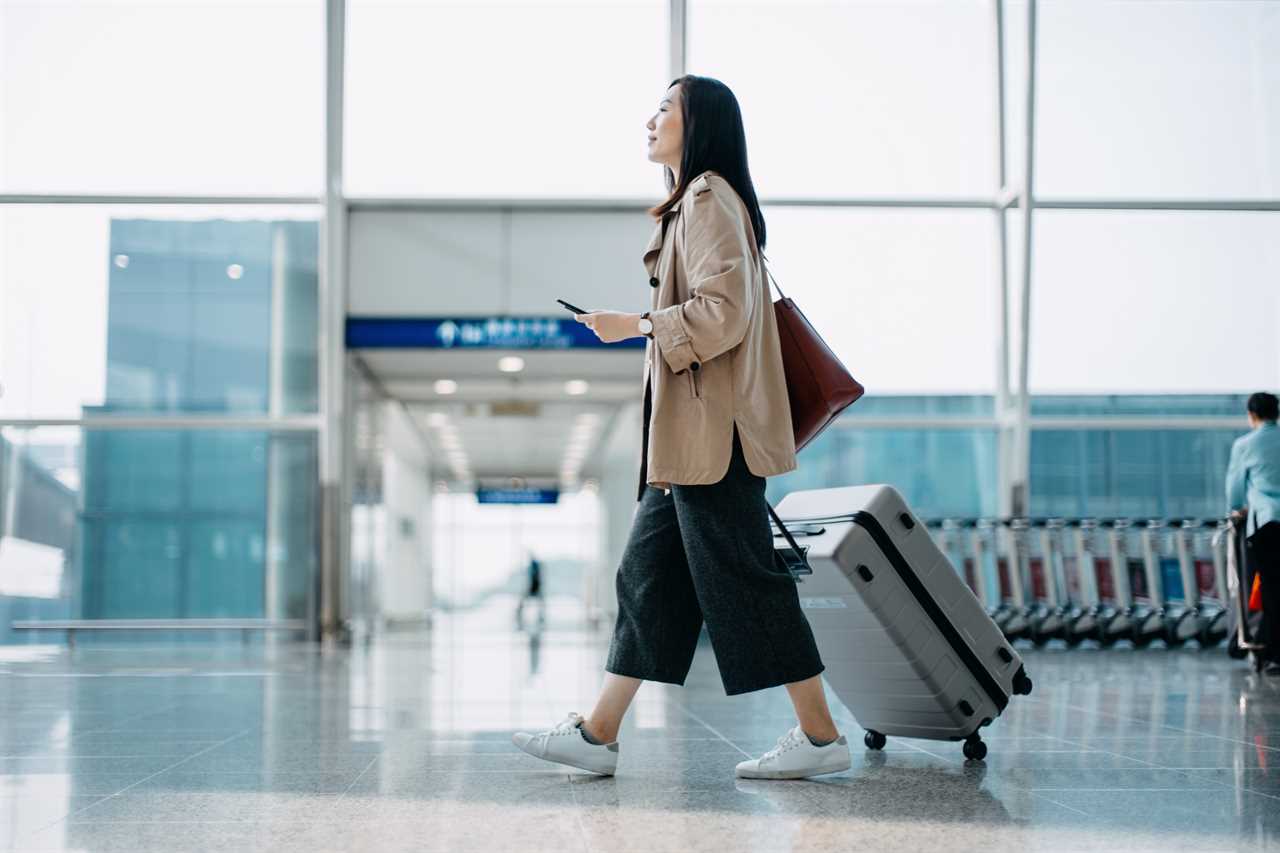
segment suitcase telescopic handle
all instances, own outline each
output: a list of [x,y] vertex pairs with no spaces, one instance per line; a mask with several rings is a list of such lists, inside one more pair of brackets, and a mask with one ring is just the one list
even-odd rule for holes
[[773,521],[781,531],[793,553],[795,554],[799,564],[804,566],[812,571],[808,564],[804,553],[786,526],[777,514],[772,505],[766,502],[771,517]]

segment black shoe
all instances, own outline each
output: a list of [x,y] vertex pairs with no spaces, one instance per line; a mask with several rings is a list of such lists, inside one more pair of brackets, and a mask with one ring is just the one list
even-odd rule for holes
[[1280,676],[1280,662],[1274,661],[1266,663],[1262,671],[1262,674],[1268,676]]

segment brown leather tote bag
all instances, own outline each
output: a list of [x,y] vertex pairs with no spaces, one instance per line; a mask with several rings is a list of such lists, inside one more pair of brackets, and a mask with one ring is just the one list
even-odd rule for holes
[[846,408],[862,396],[865,389],[852,376],[815,330],[793,300],[786,297],[766,265],[766,272],[780,296],[774,303],[797,452],[812,441]]

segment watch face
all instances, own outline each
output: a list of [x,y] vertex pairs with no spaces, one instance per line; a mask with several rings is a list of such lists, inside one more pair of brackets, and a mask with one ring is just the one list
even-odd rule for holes
[[652,322],[647,318],[642,318],[639,322],[639,331],[643,334],[648,334],[652,332],[653,326]]

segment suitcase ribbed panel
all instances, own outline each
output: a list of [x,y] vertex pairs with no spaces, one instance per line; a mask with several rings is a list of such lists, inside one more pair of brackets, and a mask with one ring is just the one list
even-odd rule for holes
[[[798,590],[825,664],[827,682],[865,728],[891,735],[939,739],[964,738],[1000,713],[1012,692],[1013,677],[1022,665],[986,612],[896,491],[885,485],[795,492],[780,503],[778,512],[788,523],[822,519],[823,533],[803,539],[814,574],[802,577]],[[1007,663],[998,654],[1003,648],[1010,659]]]

